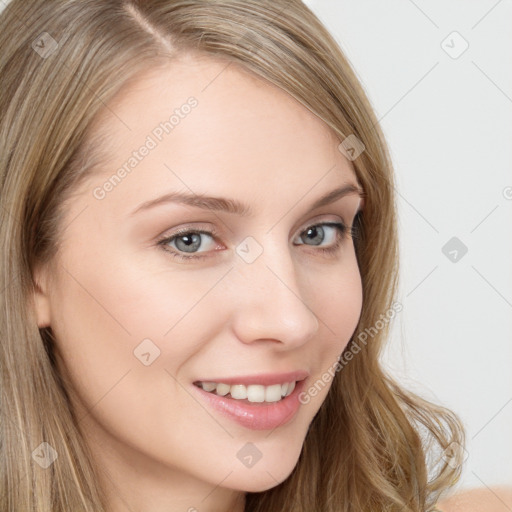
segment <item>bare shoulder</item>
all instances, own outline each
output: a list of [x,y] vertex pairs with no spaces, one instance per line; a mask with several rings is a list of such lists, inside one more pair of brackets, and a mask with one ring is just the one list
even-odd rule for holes
[[512,487],[504,486],[497,486],[488,488],[479,488],[462,491],[438,503],[437,508],[442,512],[509,512],[512,508]]

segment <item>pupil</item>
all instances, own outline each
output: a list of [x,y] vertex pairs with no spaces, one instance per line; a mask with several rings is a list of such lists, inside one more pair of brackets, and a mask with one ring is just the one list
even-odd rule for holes
[[[197,234],[190,234],[186,235],[181,235],[176,241],[177,248],[186,252],[194,252],[194,250],[198,249],[200,245],[200,236]],[[183,242],[185,245],[180,246],[180,242]]]
[[309,237],[309,235],[312,233],[317,235],[313,237],[315,239],[311,241],[315,241],[314,245],[318,245],[322,242],[324,233],[323,228],[320,226],[316,226],[308,229],[307,233]]

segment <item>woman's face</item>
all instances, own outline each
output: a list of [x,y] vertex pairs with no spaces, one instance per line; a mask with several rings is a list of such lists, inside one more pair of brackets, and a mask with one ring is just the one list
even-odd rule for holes
[[[159,501],[204,510],[238,491],[264,491],[287,479],[297,462],[309,426],[331,387],[329,371],[355,331],[362,307],[362,287],[352,239],[335,225],[343,223],[350,227],[362,200],[353,192],[314,208],[314,203],[339,188],[359,184],[350,163],[338,149],[339,142],[321,120],[280,89],[222,61],[186,56],[164,68],[145,74],[110,103],[98,126],[105,135],[100,149],[107,157],[98,172],[80,186],[66,207],[62,243],[55,280],[47,281],[43,270],[36,275],[42,286],[35,296],[39,327],[51,326],[57,342],[59,368],[77,392],[77,416],[93,452],[117,488],[115,500],[157,508]],[[160,201],[148,204],[169,194],[212,196],[228,200]],[[195,384],[200,381],[251,385],[205,391]],[[275,401],[287,388],[278,384],[304,379],[284,401]],[[298,390],[306,391],[317,382],[317,391],[298,399]],[[251,400],[229,398],[248,389]],[[245,212],[235,211],[232,202],[245,205]],[[252,402],[265,396],[270,402]]]

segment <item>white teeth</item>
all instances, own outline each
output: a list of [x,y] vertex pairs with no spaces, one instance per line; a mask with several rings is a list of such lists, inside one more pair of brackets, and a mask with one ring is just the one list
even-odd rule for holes
[[272,385],[265,388],[265,401],[268,402],[275,402],[280,400],[281,398],[281,385],[279,384],[275,384],[277,385]]
[[205,391],[209,391],[210,392],[216,389],[217,385],[216,383],[212,382],[204,382],[202,383],[202,387]]
[[[261,385],[251,385],[247,386],[247,399],[251,402],[261,402],[265,401],[265,387]],[[232,388],[233,389],[234,385]]]
[[230,392],[231,385],[230,387],[229,385],[221,383],[216,385],[216,393],[221,396],[224,396]]
[[276,402],[289,395],[293,392],[296,382],[292,381],[284,384],[276,384],[268,386],[258,385],[252,385],[246,386],[241,384],[229,385],[224,383],[206,382],[201,382],[199,386],[206,391],[211,392],[215,392],[217,395],[224,396],[230,393],[232,399],[246,399],[250,402]]
[[231,397],[235,399],[246,399],[248,395],[248,389],[243,385],[232,385],[230,389]]

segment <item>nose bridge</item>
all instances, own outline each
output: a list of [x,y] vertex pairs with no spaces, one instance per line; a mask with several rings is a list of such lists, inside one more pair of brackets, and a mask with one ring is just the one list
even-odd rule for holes
[[274,233],[259,238],[263,241],[247,240],[238,247],[237,251],[241,257],[237,264],[240,286],[245,290],[238,304],[235,324],[239,338],[246,342],[258,339],[270,339],[296,345],[306,342],[318,329],[318,320],[310,305],[306,304],[307,294],[300,282],[300,277],[290,251],[288,243],[280,241],[278,234]]

